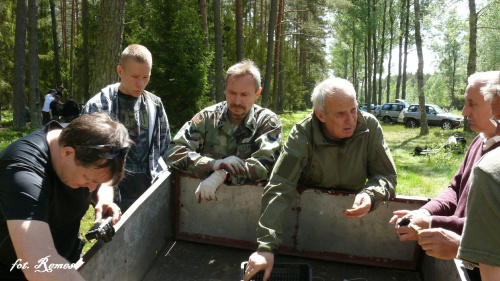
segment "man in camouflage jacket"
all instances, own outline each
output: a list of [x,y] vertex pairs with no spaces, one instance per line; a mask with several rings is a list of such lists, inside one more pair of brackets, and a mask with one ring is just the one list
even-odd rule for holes
[[169,146],[167,164],[173,168],[192,175],[204,180],[197,189],[196,194],[198,200],[216,200],[215,193],[221,183],[240,185],[268,180],[272,169],[280,153],[282,136],[281,122],[274,112],[254,104],[261,92],[259,71],[252,61],[244,61],[230,67],[226,74],[226,101],[207,107],[198,113],[184,125],[174,138]]

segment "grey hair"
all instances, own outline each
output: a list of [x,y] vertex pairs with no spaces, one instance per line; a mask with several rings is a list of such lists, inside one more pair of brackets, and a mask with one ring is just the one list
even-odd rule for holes
[[336,77],[330,77],[316,85],[313,91],[311,96],[311,100],[313,104],[314,109],[320,110],[323,114],[327,114],[326,105],[325,100],[326,96],[344,96],[351,97],[356,100],[356,93],[352,83],[345,79],[340,78]]
[[482,84],[481,88],[480,93],[484,96],[482,89],[486,85],[494,82],[500,74],[500,71],[490,71],[486,72],[477,72],[469,76],[467,81],[469,86],[477,86],[478,84]]
[[481,92],[483,95],[485,100],[491,102],[494,96],[500,96],[500,73],[498,76],[497,74],[495,79],[491,79],[489,83],[484,87],[481,88]]
[[226,86],[229,76],[234,75],[232,76],[238,77],[243,75],[250,74],[252,75],[254,79],[255,89],[256,93],[261,87],[261,77],[259,69],[253,61],[249,60],[244,60],[240,62],[235,64],[228,69],[226,73],[225,82]]

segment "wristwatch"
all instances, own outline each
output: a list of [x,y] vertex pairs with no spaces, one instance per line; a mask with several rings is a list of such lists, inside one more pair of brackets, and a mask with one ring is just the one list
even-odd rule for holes
[[465,260],[461,259],[462,263],[464,267],[465,268],[469,270],[472,270],[480,264],[473,262],[472,262]]
[[225,173],[225,178],[224,183],[226,183],[230,182],[231,175],[230,174],[225,168],[220,169]]

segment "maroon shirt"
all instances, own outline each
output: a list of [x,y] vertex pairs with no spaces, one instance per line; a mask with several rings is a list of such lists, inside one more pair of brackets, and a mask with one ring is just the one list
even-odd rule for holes
[[451,180],[451,185],[439,195],[423,206],[422,208],[428,210],[432,216],[432,228],[438,228],[440,227],[460,234],[462,233],[465,220],[466,207],[470,184],[469,178],[473,167],[479,160],[485,154],[500,146],[500,142],[497,142],[485,151],[482,150],[483,144],[483,139],[479,134],[472,142],[458,171]]

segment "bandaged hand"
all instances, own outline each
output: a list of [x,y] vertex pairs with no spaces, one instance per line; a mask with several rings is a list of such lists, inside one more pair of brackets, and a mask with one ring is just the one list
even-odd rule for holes
[[214,171],[208,178],[201,182],[195,192],[195,195],[198,201],[198,203],[200,203],[202,198],[208,201],[213,200],[217,200],[216,193],[216,192],[220,186],[224,181],[225,180],[219,171]]
[[245,161],[236,156],[230,156],[223,159],[217,160],[214,163],[212,167],[213,170],[216,171],[220,169],[225,168],[232,174],[236,175],[237,174],[244,174],[245,172]]

